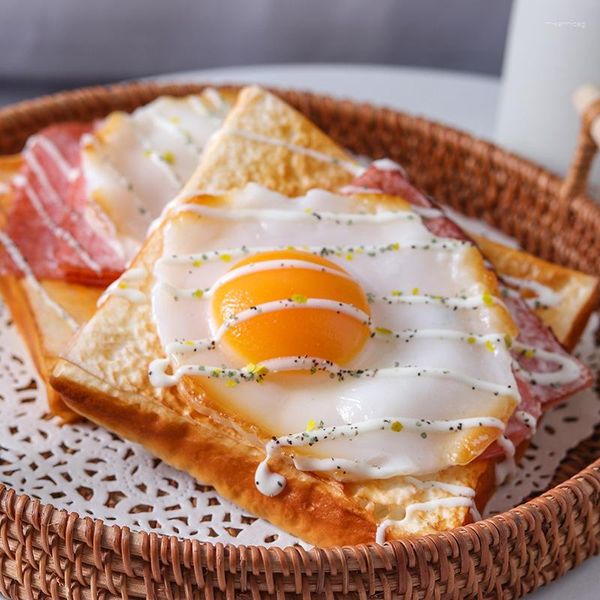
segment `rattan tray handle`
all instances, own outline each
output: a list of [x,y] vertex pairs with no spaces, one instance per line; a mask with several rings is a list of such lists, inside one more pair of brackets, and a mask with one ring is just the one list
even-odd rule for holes
[[597,150],[600,146],[600,88],[590,83],[577,88],[573,95],[573,102],[581,118],[582,123],[575,153],[560,192],[562,197],[574,197],[585,192],[592,163]]

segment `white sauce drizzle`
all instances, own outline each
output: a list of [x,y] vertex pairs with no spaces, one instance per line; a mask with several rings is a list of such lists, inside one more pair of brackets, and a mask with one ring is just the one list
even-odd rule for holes
[[502,434],[497,440],[498,444],[501,446],[504,451],[506,456],[513,459],[516,450],[513,442],[506,436]]
[[61,197],[50,182],[44,170],[31,150],[24,153],[24,158],[26,163],[30,168],[46,195],[51,196],[53,200],[56,204],[60,205],[64,202]]
[[437,498],[424,502],[409,504],[406,509],[405,516],[402,520],[386,519],[379,524],[376,534],[376,543],[383,544],[385,540],[386,533],[389,528],[402,523],[414,516],[415,512],[424,512],[433,510],[440,507],[469,507],[474,521],[481,520],[481,516],[475,505],[475,501],[476,491],[470,487],[433,480],[423,481],[410,476],[404,476],[405,481],[420,489],[439,489],[448,492],[452,496],[443,498]]
[[310,148],[298,145],[279,139],[248,131],[229,128],[222,128],[217,135],[227,135],[244,138],[250,140],[278,147],[285,148],[292,152],[310,157],[319,161],[340,166],[350,173],[355,176],[361,175],[365,170],[365,168],[353,162],[326,154]]
[[157,124],[167,131],[175,134],[182,140],[190,145],[193,149],[197,157],[200,157],[203,150],[191,136],[179,126],[161,115],[156,115],[155,120]]
[[[525,302],[532,308],[551,307],[558,305],[562,299],[562,295],[551,288],[537,281],[501,274],[502,280],[521,290],[528,290],[534,292],[536,297],[524,298]],[[507,293],[511,295],[521,296],[518,292],[510,288],[505,288]]]
[[416,206],[412,208],[416,212],[422,217],[432,219],[446,217],[445,213],[441,210],[436,208],[422,207]]
[[27,282],[38,292],[44,303],[65,321],[70,328],[74,331],[79,327],[74,318],[59,304],[53,300],[35,276],[29,265],[18,249],[13,240],[5,233],[0,230],[0,242],[3,246],[16,266],[23,274]]
[[226,113],[229,109],[229,104],[224,100],[222,96],[218,90],[212,87],[208,87],[203,90],[203,93],[210,101],[215,107],[216,110],[221,113]]
[[531,436],[535,435],[537,428],[537,419],[530,413],[524,410],[516,410],[514,414],[515,419],[530,429],[531,433]]
[[[454,432],[481,427],[491,427],[503,432],[505,428],[504,422],[497,418],[484,416],[452,420],[427,420],[401,417],[373,419],[354,424],[319,428],[309,432],[305,431],[272,439],[265,446],[265,458],[257,468],[255,476],[258,491],[269,490],[269,496],[278,495],[284,488],[280,485],[282,476],[271,471],[268,466],[269,460],[283,448],[311,446],[323,440],[334,440],[338,438],[350,438],[366,433],[388,429],[396,431],[401,435],[402,431],[435,432]],[[358,465],[355,472],[361,472],[364,467],[364,478],[374,478],[373,469],[378,470],[374,477],[381,476],[381,470],[371,465]],[[404,473],[385,473],[387,478]],[[295,459],[296,468],[303,465]]]
[[388,303],[409,304],[439,304],[454,309],[474,309],[486,306],[497,305],[504,306],[504,304],[498,297],[484,295],[464,296],[454,296],[420,295],[401,294],[381,297],[381,300]]
[[468,507],[474,513],[475,517],[480,516],[474,507],[474,502],[472,498],[460,496],[451,496],[453,497],[438,498],[425,502],[410,504],[406,507],[405,517],[399,520],[389,519],[384,520],[378,525],[376,533],[376,543],[381,544],[385,543],[386,533],[389,528],[406,522],[413,518],[416,512],[429,512],[441,507],[455,508],[458,507]]
[[392,160],[388,158],[384,158],[380,159],[377,159],[370,164],[375,167],[381,171],[396,171],[406,175],[405,169],[399,164]]
[[[281,269],[297,269],[308,270],[325,273],[351,280],[353,279],[349,274],[342,270],[329,267],[321,264],[303,260],[289,259],[276,259],[250,263],[230,270],[221,277],[209,288],[203,290],[202,297],[209,297],[213,295],[218,288],[227,283],[250,274]],[[175,288],[177,293],[183,296],[192,297],[199,297],[198,290],[185,289]]]
[[58,225],[45,210],[40,199],[24,177],[20,176],[15,176],[14,181],[15,185],[23,188],[35,210],[46,227],[57,237],[67,244],[81,259],[88,267],[96,272],[101,271],[101,267],[87,252],[72,235],[72,234]]
[[410,476],[405,476],[405,480],[420,489],[440,489],[454,495],[474,498],[476,494],[475,490],[471,487],[448,483],[435,480],[428,480],[424,481]]
[[345,194],[374,194],[381,195],[384,193],[380,189],[354,185],[347,185],[340,188],[340,193]]
[[182,265],[191,264],[196,267],[211,261],[235,258],[263,252],[294,250],[308,252],[315,255],[326,257],[333,255],[339,256],[346,255],[364,255],[375,258],[379,254],[404,250],[428,250],[433,249],[450,251],[472,245],[468,242],[433,237],[428,242],[413,242],[403,245],[399,244],[373,245],[307,246],[264,246],[233,248],[209,251],[194,254],[180,255],[170,255],[164,256],[157,260],[156,265]]
[[[321,309],[333,311],[352,317],[369,327],[371,323],[369,315],[363,311],[350,304],[327,299],[306,298],[301,301],[290,299],[277,300],[263,303],[242,311],[225,321],[217,329],[212,322],[213,337],[200,340],[187,340],[183,342],[172,342],[168,344],[166,349],[168,354],[192,352],[201,349],[209,348],[219,341],[232,328],[242,323],[255,318],[261,315],[291,309]],[[168,285],[161,281],[157,286],[168,289]],[[196,293],[191,291],[190,295]]]
[[145,221],[151,222],[151,216],[145,204],[138,194],[134,190],[133,184],[125,177],[111,159],[104,145],[101,145],[95,137],[89,134],[82,136],[82,142],[83,146],[92,145],[100,157],[102,162],[108,169],[113,176],[115,181],[133,198],[137,211]]
[[514,347],[515,351],[524,353],[527,357],[527,353],[531,353],[531,358],[539,358],[544,361],[557,364],[560,369],[548,372],[542,372],[528,371],[524,369],[515,361],[515,369],[521,372],[531,383],[545,385],[560,385],[573,382],[578,379],[581,373],[581,367],[573,357],[525,345],[515,340]]
[[418,219],[417,211],[407,210],[388,211],[384,210],[373,213],[316,212],[311,210],[301,211],[270,209],[238,209],[234,211],[226,208],[220,208],[192,203],[184,203],[173,208],[172,212],[176,214],[190,212],[199,216],[229,221],[264,220],[299,222],[309,220],[328,221],[343,225],[351,225],[355,223],[386,223],[397,220],[413,220]]
[[517,466],[516,467],[515,455],[516,449],[514,443],[509,438],[502,434],[497,440],[498,444],[503,448],[505,454],[505,458],[495,464],[495,478],[497,486],[505,482],[515,473]]
[[[459,330],[437,329],[406,329],[399,331],[394,331],[371,325],[370,329],[372,337],[388,341],[395,340],[409,341],[413,339],[427,339],[463,341],[472,345],[486,345],[489,351],[495,352],[496,348],[493,344],[507,345],[506,336],[500,333],[483,334],[485,335],[467,333]],[[191,339],[179,342],[171,342],[166,348],[168,354],[186,354],[213,347],[221,338],[212,337],[195,340]],[[191,297],[198,291],[184,290],[186,296]],[[160,283],[162,287],[168,289],[168,284]],[[182,296],[181,291],[177,291],[176,293]]]
[[[510,397],[519,403],[520,397],[517,391],[510,385],[504,385],[477,378],[449,369],[429,367],[420,367],[409,365],[367,369],[345,369],[331,362],[317,357],[292,356],[290,357],[281,357],[263,361],[260,366],[265,374],[269,372],[275,373],[302,370],[328,373],[340,378],[353,377],[394,377],[403,378],[428,377],[448,379],[464,385],[474,390],[479,390]],[[168,358],[160,358],[152,361],[149,367],[149,378],[152,385],[159,388],[175,386],[184,376],[196,376],[210,378],[223,378],[235,381],[256,381],[255,371],[247,367],[241,368],[226,368],[214,366],[189,364],[178,367],[172,375],[166,374],[171,362]],[[178,342],[173,342],[172,350],[179,351]],[[210,343],[207,339],[204,348],[210,348]]]
[[97,302],[98,307],[102,305],[111,296],[117,296],[125,298],[135,304],[143,303],[146,299],[146,294],[130,284],[139,282],[146,278],[147,272],[143,267],[135,267],[126,271],[106,289]]
[[[188,97],[189,98],[189,102],[193,110],[198,114],[204,117],[210,117],[218,119],[220,122],[221,118],[215,116],[213,112],[199,99],[197,95],[193,94]],[[204,91],[207,93],[208,89]]]
[[154,151],[150,149],[146,146],[145,152],[151,162],[161,169],[166,175],[169,180],[178,188],[182,187],[183,183],[178,176],[176,172],[170,164],[162,158]]
[[318,309],[329,310],[337,313],[346,315],[354,318],[369,326],[371,322],[368,314],[351,304],[328,299],[314,298],[307,298],[306,300],[298,301],[291,299],[286,299],[278,300],[262,303],[248,309],[241,311],[223,323],[215,332],[214,338],[218,340],[231,328],[239,324],[252,319],[259,315],[266,314],[283,310],[298,309]]
[[27,146],[39,145],[44,151],[55,163],[65,178],[69,181],[74,181],[78,176],[80,172],[79,169],[70,166],[64,157],[62,153],[52,141],[42,134],[38,134],[31,137],[27,142]]

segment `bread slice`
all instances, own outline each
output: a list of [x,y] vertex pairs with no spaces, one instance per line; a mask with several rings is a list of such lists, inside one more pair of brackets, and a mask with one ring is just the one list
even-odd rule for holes
[[[482,507],[494,488],[494,462],[480,460],[417,480],[400,477],[349,484],[316,473],[296,471],[287,455],[277,455],[269,464],[289,481],[283,493],[270,498],[259,493],[254,484],[255,470],[264,457],[264,444],[251,440],[246,429],[224,412],[200,412],[194,403],[196,391],[189,381],[175,388],[157,389],[150,384],[147,373],[151,361],[162,354],[148,299],[154,280],[152,274],[155,262],[162,254],[164,224],[151,235],[132,266],[146,275],[135,285],[147,300],[133,303],[122,297],[111,296],[77,335],[53,372],[52,383],[74,410],[115,432],[141,444],[168,463],[211,485],[223,496],[309,542],[324,546],[374,542],[379,522],[391,517],[394,521],[380,533],[379,540],[442,531],[470,522],[472,513],[470,501],[454,507],[438,503],[433,510],[415,512],[410,520],[399,521],[408,506],[452,496],[440,483],[473,488],[477,506]],[[244,89],[223,128],[206,149],[201,166],[188,185],[182,198],[196,196],[199,190],[223,191],[240,187],[251,181],[297,196],[316,186],[336,189],[352,181],[354,161],[306,119],[269,94],[257,88]],[[315,153],[300,153],[282,145],[265,144],[261,135],[312,149]],[[335,162],[323,160],[322,154],[337,157]],[[427,485],[431,479],[439,485]]]
[[[76,329],[94,314],[97,302],[104,290],[102,287],[41,278],[38,286],[22,277],[5,274],[0,277],[0,292],[8,306],[17,327],[27,346],[39,373],[46,384],[49,411],[66,422],[78,421],[82,417],[73,411],[61,400],[60,396],[48,383],[49,376],[58,357],[65,348]],[[131,135],[125,114],[121,112],[113,112],[95,131],[96,141],[93,145],[89,140],[85,147],[86,158],[90,168],[100,172],[102,166],[103,156],[110,153],[115,145],[127,143]],[[11,205],[13,198],[10,182],[21,168],[22,160],[21,155],[0,156],[0,226]],[[194,110],[202,111],[204,106],[212,110],[222,109],[218,104],[223,102],[229,105],[235,101],[236,93],[231,89],[220,89],[218,93],[210,89],[199,96],[202,102],[193,104]],[[185,122],[185,111],[191,111],[192,95],[181,98],[162,97],[158,102],[163,103],[168,102],[174,114],[173,123]],[[99,188],[93,191],[94,196],[104,195],[103,201],[107,210],[121,197],[111,197],[111,190]],[[122,227],[118,225],[115,229],[118,233]]]
[[505,246],[482,236],[472,236],[485,256],[493,265],[496,270],[514,290],[525,298],[544,323],[550,326],[557,338],[566,349],[572,350],[578,341],[591,313],[597,305],[600,298],[599,280],[595,277],[545,261],[522,251]]

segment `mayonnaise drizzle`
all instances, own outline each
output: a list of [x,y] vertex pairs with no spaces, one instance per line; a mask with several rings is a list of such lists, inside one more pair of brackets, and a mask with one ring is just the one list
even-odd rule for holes
[[408,304],[439,304],[446,307],[454,309],[476,309],[484,306],[497,305],[504,306],[504,303],[498,297],[484,295],[462,296],[414,295],[416,294],[401,294],[395,295],[391,295],[382,297],[381,301],[389,303]]
[[525,356],[529,358],[527,353],[531,353],[531,358],[538,358],[548,362],[557,364],[559,368],[558,370],[546,372],[538,372],[526,370],[515,361],[515,369],[521,372],[531,383],[545,385],[557,385],[569,383],[577,380],[581,374],[581,366],[574,358],[569,355],[544,350],[540,348],[535,348],[516,341],[513,346],[515,351],[524,353]]
[[299,269],[315,271],[329,274],[352,280],[353,278],[347,273],[340,269],[335,269],[321,264],[308,261],[292,259],[278,259],[274,260],[269,260],[252,263],[235,268],[227,272],[221,277],[209,288],[202,290],[194,289],[176,288],[168,284],[162,283],[163,286],[167,286],[172,289],[175,294],[184,297],[210,297],[223,285],[241,277],[258,272],[263,272],[281,269]]
[[203,150],[192,137],[185,132],[182,128],[168,119],[161,115],[155,115],[155,120],[157,124],[165,130],[176,135],[182,140],[190,145],[193,149],[197,157],[199,157]]
[[[383,521],[378,525],[376,533],[376,543],[381,544],[385,543],[387,530],[391,527],[402,524],[412,519],[417,512],[427,512],[435,510],[441,507],[455,508],[458,507],[467,507],[474,510],[474,499],[461,496],[453,496],[444,498],[438,498],[425,502],[410,504],[406,507],[405,517],[399,520],[391,519],[387,519]],[[479,514],[475,509],[476,520]]]
[[[493,344],[498,344],[502,347],[511,344],[504,333],[474,334],[458,330],[442,329],[406,329],[399,331],[395,331],[373,325],[371,321],[362,321],[368,326],[372,337],[387,340],[396,340],[409,341],[413,339],[429,339],[462,341],[472,345],[485,345],[490,352],[495,352],[497,347]],[[233,317],[228,328],[212,337],[196,340],[186,340],[179,342],[171,342],[166,348],[168,354],[186,354],[213,347],[219,341],[226,330],[238,324],[237,319]],[[175,288],[169,284],[162,282],[158,286],[180,297],[187,297],[206,298],[211,296],[214,290],[218,286],[219,282],[205,292],[198,290]],[[261,308],[265,305],[258,305],[253,309],[247,311],[246,320],[262,314]],[[297,303],[282,305],[281,309],[295,308]],[[335,309],[339,306],[339,302],[333,301]],[[299,303],[303,306],[306,302]]]
[[30,147],[36,145],[40,146],[44,151],[55,163],[65,178],[69,181],[75,180],[79,174],[79,169],[71,167],[66,160],[61,152],[54,143],[42,134],[32,136],[28,141],[26,146]]
[[452,495],[449,497],[435,498],[429,501],[409,504],[406,509],[404,518],[400,520],[386,519],[379,524],[376,534],[376,543],[383,544],[385,540],[386,533],[389,528],[402,523],[414,516],[416,512],[425,512],[441,507],[469,507],[474,521],[480,520],[481,516],[475,505],[475,500],[476,492],[473,488],[466,486],[433,480],[423,481],[410,476],[404,476],[405,481],[415,486],[416,488],[425,490],[434,489],[439,489],[447,492]]
[[445,250],[452,251],[463,247],[470,246],[470,242],[433,237],[426,242],[411,242],[406,244],[366,245],[312,246],[263,246],[231,248],[184,255],[166,255],[157,260],[157,265],[190,265],[198,267],[204,263],[219,260],[241,257],[262,252],[293,250],[308,252],[312,254],[325,257],[333,255],[339,256],[348,255],[364,255],[375,258],[381,253],[412,250]]
[[137,211],[146,222],[150,223],[152,219],[147,207],[140,196],[135,191],[132,183],[125,177],[114,163],[110,157],[106,147],[98,142],[97,138],[89,134],[82,136],[82,145],[92,145],[100,157],[104,166],[108,168],[115,180],[121,187],[133,200]]
[[111,296],[117,296],[125,298],[135,304],[139,304],[145,302],[147,294],[129,284],[141,281],[146,277],[147,273],[146,269],[142,267],[136,267],[126,271],[116,280],[110,285],[100,297],[97,302],[98,307],[102,305]]
[[218,89],[212,87],[208,87],[203,90],[203,94],[208,98],[218,112],[224,114],[229,110],[229,105],[223,98]]
[[476,494],[475,490],[471,487],[448,483],[435,480],[422,480],[409,476],[405,476],[405,480],[409,483],[420,489],[439,489],[454,495],[474,498]]
[[392,160],[388,158],[384,158],[380,159],[377,159],[370,164],[375,167],[381,171],[396,171],[406,175],[405,169],[399,164]]
[[65,230],[56,223],[45,210],[39,197],[23,176],[18,176],[14,178],[15,185],[23,188],[29,199],[33,207],[46,227],[57,237],[67,244],[81,259],[88,267],[96,272],[102,271],[100,265],[95,261],[72,235],[69,231]]
[[[431,377],[451,380],[471,388],[513,398],[516,402],[520,402],[520,394],[510,385],[504,385],[477,378],[449,369],[408,365],[368,369],[346,369],[326,360],[316,357],[293,356],[281,357],[262,361],[260,365],[264,373],[274,373],[303,370],[309,370],[313,373],[320,372],[328,373],[341,379],[348,377],[395,377],[402,378]],[[169,358],[159,358],[151,362],[149,369],[149,380],[154,387],[169,387],[175,385],[185,376],[196,376],[210,378],[230,379],[236,382],[257,380],[254,371],[247,368],[225,368],[216,366],[188,364],[178,367],[172,375],[165,373],[171,364]],[[180,347],[178,342],[173,342],[168,350],[179,351]],[[211,342],[207,339],[203,348],[209,348]],[[199,347],[202,341],[198,341]]]
[[[311,446],[323,440],[334,440],[338,438],[351,438],[363,434],[388,429],[395,431],[400,435],[405,431],[416,431],[425,433],[434,432],[456,432],[481,427],[491,427],[503,432],[505,428],[504,422],[496,418],[487,416],[452,420],[428,420],[400,417],[378,418],[357,423],[316,429],[309,432],[305,431],[280,437],[275,437],[265,445],[265,458],[257,468],[255,476],[258,491],[269,490],[269,496],[276,495],[284,488],[277,481],[281,482],[281,475],[271,471],[268,466],[269,460],[283,448]],[[405,474],[401,473],[384,473],[385,477],[391,477]],[[295,461],[296,467],[305,466],[299,461]],[[368,464],[368,471],[376,467]],[[382,477],[380,468],[376,476]]]
[[515,419],[530,429],[531,433],[531,436],[535,435],[537,428],[537,419],[530,413],[524,410],[516,410],[514,414]]
[[333,222],[340,225],[351,225],[355,223],[386,223],[397,220],[413,220],[418,219],[417,211],[407,210],[398,210],[394,211],[382,210],[372,213],[319,212],[310,210],[300,211],[273,209],[256,209],[248,208],[233,210],[193,203],[184,203],[176,206],[171,211],[175,214],[190,212],[199,216],[229,221],[265,220],[295,222],[320,220]]
[[505,455],[503,460],[496,462],[495,467],[495,475],[496,485],[500,485],[512,477],[517,468],[515,458],[516,449],[514,443],[505,435],[501,435],[497,440],[497,442],[503,450]]
[[154,151],[150,149],[147,145],[145,152],[150,160],[165,173],[168,179],[179,189],[183,184],[183,183],[178,176],[175,170],[164,160]]
[[267,136],[257,133],[243,130],[228,128],[223,128],[216,134],[222,136],[227,135],[244,138],[249,140],[287,149],[292,152],[310,157],[316,160],[330,164],[337,165],[341,167],[350,173],[355,176],[361,175],[366,169],[362,166],[350,161],[332,156],[307,147],[297,145],[287,141]]
[[[562,295],[551,288],[537,281],[501,274],[502,280],[520,290],[528,290],[534,292],[537,296],[528,298],[523,297],[525,301],[531,308],[550,307],[558,305],[561,301]],[[509,288],[505,288],[509,295],[521,296],[518,292]]]
[[372,194],[381,195],[384,193],[380,189],[376,188],[369,188],[369,187],[353,185],[349,184],[349,185],[344,186],[340,189],[340,193],[345,194]]
[[501,435],[497,440],[498,444],[501,446],[505,453],[506,457],[511,458],[515,456],[516,449],[514,444],[506,435]]
[[70,328],[74,331],[78,328],[78,324],[72,316],[59,304],[53,300],[35,276],[29,265],[18,249],[13,240],[5,233],[0,230],[0,242],[3,246],[16,266],[23,274],[26,280],[38,293],[46,305],[65,321]]
[[57,205],[61,205],[63,201],[61,197],[50,182],[46,173],[34,154],[30,151],[24,153],[24,158],[25,162],[29,167],[35,177],[47,196],[51,196],[53,200]]

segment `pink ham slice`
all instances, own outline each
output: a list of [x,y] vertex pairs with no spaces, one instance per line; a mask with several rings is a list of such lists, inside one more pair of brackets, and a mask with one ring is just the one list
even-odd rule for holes
[[91,125],[75,123],[64,123],[51,126],[31,137],[23,153],[23,166],[20,173],[14,180],[14,199],[7,218],[5,232],[11,237],[38,278],[53,278],[88,284],[107,285],[121,273],[125,265],[109,222],[89,219],[94,205],[86,198],[85,185],[80,167],[80,137],[91,130]]
[[[542,385],[526,380],[519,374],[515,373],[521,397],[521,402],[517,410],[508,423],[505,434],[515,446],[532,436],[532,428],[517,416],[519,411],[523,411],[538,421],[544,411],[575,393],[592,385],[593,377],[589,369],[570,355],[561,345],[552,332],[528,306],[521,298],[506,297],[504,301],[520,331],[517,341],[524,345],[561,354],[569,357],[580,366],[580,375],[577,379],[559,386]],[[439,209],[435,202],[426,196],[411,184],[402,170],[382,170],[372,165],[361,175],[352,182],[352,186],[368,189],[376,189],[387,194],[401,197],[413,205],[425,208]],[[466,233],[455,223],[445,216],[433,216],[423,218],[426,227],[437,236],[472,241]],[[513,356],[524,370],[535,372],[549,372],[557,369],[556,364],[536,358],[527,358],[520,352],[514,351]],[[505,452],[499,443],[493,443],[481,457],[492,458],[504,456]]]

